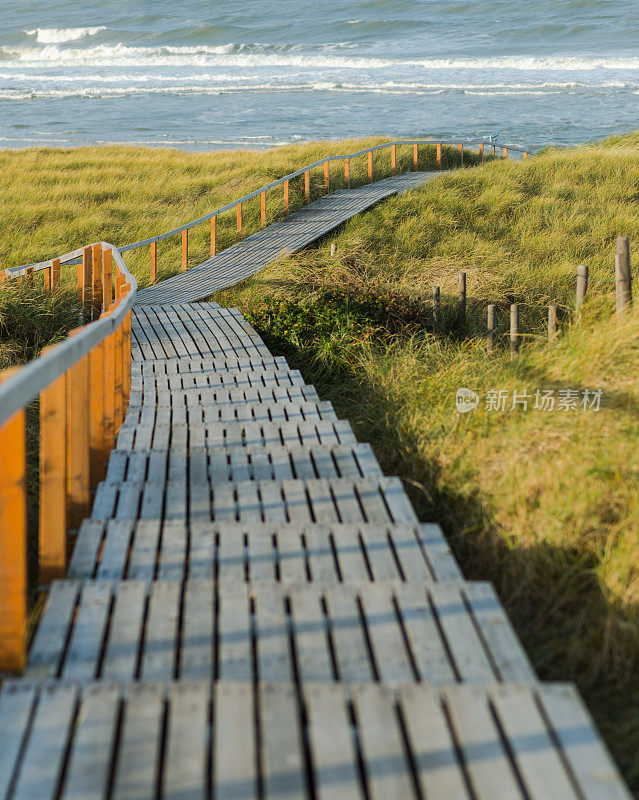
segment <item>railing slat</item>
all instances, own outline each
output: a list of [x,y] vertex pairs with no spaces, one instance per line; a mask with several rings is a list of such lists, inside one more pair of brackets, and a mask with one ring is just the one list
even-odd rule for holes
[[89,355],[81,359],[68,371],[67,378],[67,515],[69,528],[78,528],[83,518],[88,515],[90,499],[89,472]]
[[188,267],[188,230],[182,231],[182,261],[181,265],[182,267],[182,271],[187,271]]
[[213,257],[216,255],[217,239],[217,216],[213,216],[210,221],[210,256]]
[[0,427],[0,610],[0,671],[20,671],[24,667],[26,656],[26,586],[27,566],[26,469],[26,427],[24,410],[19,410]]
[[91,352],[89,356],[89,394],[88,399],[90,411],[89,420],[90,483],[90,489],[94,489],[104,476],[104,396],[102,388],[104,380],[104,342],[100,342]]
[[40,442],[39,531],[39,575],[41,583],[49,583],[56,579],[64,577],[66,566],[66,448],[67,423],[66,416],[66,375],[62,375],[40,394]]
[[100,244],[95,244],[92,248],[92,319],[96,319],[100,316],[102,309],[102,248]]

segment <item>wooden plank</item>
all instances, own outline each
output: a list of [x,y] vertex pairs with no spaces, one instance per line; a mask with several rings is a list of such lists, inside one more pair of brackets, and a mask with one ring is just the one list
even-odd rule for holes
[[351,586],[338,585],[334,587],[328,587],[324,595],[330,621],[330,628],[333,640],[339,680],[345,684],[361,683],[376,679],[368,651],[360,612],[356,597]]
[[35,678],[57,677],[63,652],[70,632],[77,600],[81,584],[75,581],[57,581],[51,586],[42,617],[30,649],[26,672],[27,677]]
[[308,716],[308,731],[311,756],[313,764],[313,777],[318,800],[360,800],[364,793],[360,783],[357,767],[357,758],[354,748],[343,688],[338,686],[308,688],[304,694]]
[[67,572],[67,578],[90,578],[94,577],[95,572],[106,526],[103,520],[84,520],[82,524],[73,550],[73,554]]
[[117,685],[109,683],[99,683],[91,686],[84,691],[75,729],[64,781],[62,785],[61,800],[102,800],[106,798],[110,779],[112,755],[120,702],[120,690]]
[[631,794],[624,785],[617,768],[604,746],[584,705],[576,689],[570,684],[539,685],[535,691],[537,701],[561,747],[563,755],[577,779],[582,796],[588,800],[630,800]]
[[140,520],[135,523],[135,534],[133,539],[127,575],[129,579],[151,580],[155,577],[156,562],[160,538],[161,519],[153,520]]
[[29,723],[36,693],[33,685],[23,683],[16,681],[5,681],[0,691],[0,800],[9,800],[9,793],[23,744],[28,732]]
[[191,680],[212,680],[214,676],[214,642],[215,606],[214,585],[211,580],[192,578],[184,587],[184,604],[182,622],[182,633],[180,653],[179,678]]
[[402,687],[399,691],[399,700],[402,717],[415,769],[415,773],[422,796],[426,798],[444,798],[448,800],[469,800],[470,796],[467,790],[462,769],[457,757],[455,744],[441,706],[439,693],[420,685],[414,684]]
[[303,683],[312,682],[329,682],[334,680],[334,673],[330,657],[327,620],[323,608],[323,600],[321,594],[314,585],[305,585],[296,587],[292,586],[288,593],[291,609],[291,621],[296,657],[300,678]]
[[[389,543],[389,531],[385,525],[361,525],[360,534],[365,550],[368,563],[375,581],[385,581],[401,579],[401,574]],[[418,555],[423,565],[423,558],[416,544],[417,553],[412,556]],[[424,581],[425,568],[420,577]],[[391,536],[394,531],[390,528]]]
[[248,683],[239,683],[217,682],[215,686],[214,716],[215,720],[212,767],[212,780],[215,800],[255,800],[258,794],[256,765],[257,761],[256,750],[257,746],[253,704],[253,687]]
[[504,745],[485,697],[484,688],[465,686],[446,687],[442,693],[456,743],[460,751],[475,796],[483,800],[490,800],[497,797],[520,797],[521,793],[513,766]]
[[124,577],[133,527],[133,522],[129,520],[111,520],[107,525],[104,545],[97,570],[97,579],[120,579]]
[[105,631],[108,621],[112,595],[112,584],[108,581],[87,582],[82,585],[80,600],[62,670],[62,679],[85,681],[95,678],[101,655]]
[[238,681],[252,681],[253,677],[249,609],[249,600],[245,586],[234,583],[224,583],[219,587],[217,615],[218,679]]
[[256,642],[256,659],[259,680],[277,683],[293,684],[293,671],[289,646],[289,624],[283,592],[277,584],[263,584],[253,591],[255,636]]
[[391,686],[409,682],[415,679],[409,655],[405,647],[390,588],[387,584],[373,583],[361,587],[359,595],[364,615],[367,632],[379,678],[385,684]]
[[127,581],[119,584],[115,597],[111,623],[102,666],[101,677],[108,680],[119,681],[132,681],[136,676],[140,649],[141,645],[147,597],[146,584],[141,581]]
[[436,686],[454,684],[457,680],[457,674],[448,654],[447,646],[449,646],[456,661],[459,649],[464,647],[457,639],[450,640],[450,644],[445,644],[442,640],[439,625],[423,587],[418,584],[409,584],[396,587],[395,594],[404,632],[412,654],[412,658],[421,680]]
[[410,768],[399,731],[392,692],[386,686],[368,685],[354,687],[352,691],[358,734],[363,760],[363,766],[370,800],[388,800],[388,798],[408,798],[414,795],[410,777]]
[[179,582],[155,582],[151,587],[145,631],[144,646],[141,664],[141,675],[144,680],[172,680],[175,675],[177,659],[178,626],[181,588]]
[[293,686],[279,685],[261,685],[258,690],[260,727],[261,734],[259,752],[266,798],[276,798],[285,797],[291,800],[306,800],[308,794],[305,779],[305,774],[299,715],[295,693]]
[[568,800],[578,800],[579,796],[569,778],[543,718],[529,690],[521,686],[499,686],[492,689],[490,693],[492,704],[504,734],[507,740],[518,771],[525,785],[528,796],[533,800],[546,800],[546,798],[564,798]]
[[207,800],[207,780],[209,741],[209,712],[210,698],[209,683],[176,683],[169,688],[167,726],[162,793],[162,800]]
[[464,585],[464,594],[468,600],[471,612],[478,626],[491,658],[496,667],[498,680],[510,682],[529,683],[536,683],[536,675],[516,635],[494,590],[490,584],[473,582]]
[[74,686],[47,686],[41,690],[31,725],[31,732],[26,744],[14,790],[11,796],[12,800],[57,800],[57,785],[62,776],[62,772],[69,734],[76,710],[77,690]]
[[147,683],[145,684],[133,684],[128,688],[126,702],[124,706],[117,760],[115,764],[115,776],[112,796],[113,800],[148,800],[151,787],[155,784],[159,752],[162,735],[162,724],[164,713],[164,689],[159,684]]
[[[347,552],[349,548],[347,531],[334,539],[329,529],[321,525],[310,525],[304,527],[303,532],[305,543],[305,555],[308,561],[311,579],[315,582],[334,583],[338,581],[340,576],[334,553],[333,546],[337,551],[343,545]],[[346,565],[344,570],[341,574],[342,579],[349,580],[352,573]],[[356,573],[356,579],[367,577],[363,572]],[[338,555],[339,568],[341,571],[341,561]],[[282,575],[284,566],[282,563]]]
[[447,584],[435,584],[428,592],[436,614],[439,626],[447,640],[448,646],[453,655],[456,670],[460,680],[469,683],[491,683],[497,678],[474,626],[458,587]]

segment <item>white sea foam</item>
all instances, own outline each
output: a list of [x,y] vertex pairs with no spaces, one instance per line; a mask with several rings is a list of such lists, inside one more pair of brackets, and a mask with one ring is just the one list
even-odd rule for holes
[[[334,55],[308,48],[302,51],[302,45],[273,46],[269,45],[237,45],[232,43],[214,46],[205,45],[195,46],[133,47],[122,44],[67,48],[51,43],[41,47],[22,47],[8,46],[0,47],[0,56],[5,65],[11,61],[27,64],[70,66],[81,64],[100,66],[128,66],[135,67],[173,65],[182,66],[283,67],[352,69],[420,68],[426,70],[483,70],[588,72],[600,70],[613,71],[639,71],[639,57],[606,58],[561,56],[537,57],[529,56],[474,59],[395,59]],[[79,31],[96,29],[68,29]]]
[[32,30],[26,30],[23,32],[29,36],[36,36],[37,42],[44,44],[54,44],[71,42],[80,40],[97,34],[107,29],[106,26],[97,26],[93,27],[84,27],[61,29],[54,29],[40,28]]

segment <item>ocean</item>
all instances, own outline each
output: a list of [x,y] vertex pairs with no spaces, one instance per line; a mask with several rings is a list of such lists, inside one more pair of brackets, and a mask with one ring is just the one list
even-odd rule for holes
[[265,148],[285,143],[368,135],[456,137],[473,138],[498,133],[500,140],[536,149],[549,144],[569,145],[639,128],[639,5],[636,0],[439,0],[250,0],[222,3],[200,0],[39,0],[24,4],[4,1],[0,9],[0,148],[126,143],[194,150],[229,148]]

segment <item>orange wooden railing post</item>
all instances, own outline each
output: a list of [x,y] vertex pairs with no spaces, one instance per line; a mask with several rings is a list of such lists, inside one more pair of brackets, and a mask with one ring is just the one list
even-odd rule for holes
[[26,445],[25,412],[21,409],[0,427],[0,670],[19,671],[24,667],[26,654],[27,525],[26,510]]
[[483,143],[479,145],[479,156],[480,164],[483,164],[484,160],[484,147]]
[[396,146],[392,144],[391,149],[391,166],[393,174],[397,173],[396,172]]
[[39,575],[41,583],[48,583],[64,576],[66,569],[67,544],[66,539],[67,519],[66,515],[67,477],[66,461],[67,411],[67,398],[66,375],[61,375],[40,394],[40,418],[39,533]]
[[186,271],[188,268],[188,229],[182,232],[182,271]]
[[91,351],[89,355],[89,394],[88,398],[90,411],[89,418],[89,449],[90,471],[90,489],[94,490],[99,482],[104,478],[104,395],[102,388],[104,381],[104,342],[100,342]]
[[116,391],[115,370],[115,353],[116,333],[114,332],[105,339],[104,362],[103,403],[105,424],[104,425],[104,451],[103,451],[105,462],[108,457],[110,450],[115,446],[115,431],[116,427],[115,410],[115,395]]
[[368,154],[368,182],[372,184],[373,178],[373,153],[371,150]]
[[528,158],[528,152],[524,152],[523,157],[524,160]]
[[261,225],[264,226],[266,225],[266,192],[262,192],[260,197],[261,203]]
[[418,146],[419,145],[415,144],[413,150],[413,167],[414,171],[418,171]]
[[306,171],[304,174],[304,189],[305,203],[309,205],[310,199],[310,172]]
[[442,148],[441,144],[437,144],[436,157],[437,169],[440,170],[441,168],[441,158]]
[[242,228],[243,215],[242,212],[242,203],[237,204],[237,232],[241,234]]
[[114,436],[117,437],[123,417],[123,373],[122,362],[123,350],[122,341],[123,339],[122,326],[119,326],[114,333],[114,417],[115,421],[114,432]]
[[503,149],[503,157],[506,158],[508,157],[508,149],[509,148],[505,147]]
[[78,528],[82,520],[89,512],[90,492],[89,486],[90,472],[89,449],[89,357],[85,356],[67,371],[67,447],[66,451],[67,473],[67,513],[68,525],[72,528]]
[[496,147],[494,144],[492,148],[493,152],[493,156],[497,155],[496,154]]
[[83,249],[83,254],[81,266],[81,290],[81,299],[83,311],[83,319],[85,322],[89,320],[91,315],[92,293],[92,249],[90,246]]
[[115,287],[115,298],[116,302],[121,298],[122,294],[122,289],[125,283],[125,279],[123,275],[119,271],[116,276]]
[[463,143],[460,143],[459,145],[460,161],[460,166],[463,166]]
[[156,280],[157,270],[157,242],[152,242],[150,245],[150,284],[155,284]]
[[99,243],[93,246],[92,259],[92,306],[93,312],[92,317],[95,321],[100,315],[102,310],[102,247]]
[[44,288],[47,291],[51,291],[52,286],[51,285],[51,265],[43,270]]
[[346,187],[350,189],[350,159],[346,158],[344,163],[345,177],[345,179]]
[[217,227],[217,214],[211,218],[210,225],[210,256],[213,257],[216,255],[216,249]]
[[328,194],[330,190],[330,162],[326,161],[324,167],[324,185],[325,193]]
[[125,410],[128,406],[131,389],[131,339],[132,313],[129,311],[125,320],[125,351],[124,355],[125,367],[125,378],[124,382],[125,400]]
[[60,259],[55,259],[52,261],[51,274],[51,286],[52,290],[58,289],[60,282]]
[[284,212],[287,216],[289,213],[289,182],[290,181],[286,180],[283,185],[284,187],[283,191],[284,197]]

